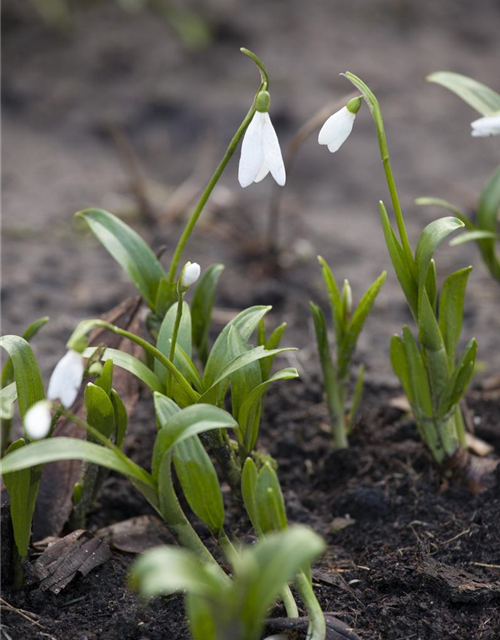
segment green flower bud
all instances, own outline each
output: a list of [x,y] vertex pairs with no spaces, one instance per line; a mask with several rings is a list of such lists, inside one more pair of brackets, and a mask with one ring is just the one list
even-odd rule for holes
[[361,106],[362,101],[362,97],[357,97],[352,99],[347,103],[346,107],[348,111],[354,114],[357,114]]
[[270,96],[269,92],[265,91],[261,91],[258,95],[256,101],[256,110],[260,112],[266,113],[269,111],[270,103]]

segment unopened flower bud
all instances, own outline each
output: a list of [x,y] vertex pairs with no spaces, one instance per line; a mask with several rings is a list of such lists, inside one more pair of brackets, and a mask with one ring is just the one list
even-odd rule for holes
[[46,400],[42,400],[32,405],[25,415],[24,420],[24,427],[28,437],[33,440],[43,439],[47,436],[50,430],[51,422],[51,403]]
[[182,287],[189,287],[197,281],[199,277],[201,272],[201,268],[198,263],[194,263],[188,262],[185,267],[182,274],[181,283]]
[[55,400],[59,399],[63,405],[67,408],[71,407],[76,398],[82,382],[84,370],[83,358],[81,354],[71,349],[70,348],[65,355],[57,364],[50,378],[47,396],[49,400]]

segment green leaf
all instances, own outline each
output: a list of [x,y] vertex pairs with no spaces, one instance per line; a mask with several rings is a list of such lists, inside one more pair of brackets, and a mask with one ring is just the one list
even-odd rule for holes
[[407,359],[406,352],[403,342],[400,336],[396,334],[392,336],[390,344],[390,357],[392,368],[400,381],[410,404],[413,405],[415,400],[413,393],[409,367]]
[[223,500],[219,482],[214,466],[198,437],[194,436],[176,445],[173,455],[173,459],[175,470],[185,496],[192,511],[208,526],[212,533],[218,535],[223,529],[225,517]]
[[419,340],[421,345],[425,352],[426,367],[431,387],[432,395],[435,400],[439,397],[445,384],[449,377],[450,371],[447,354],[444,343],[434,311],[431,305],[426,291],[425,290],[420,301],[419,316]]
[[164,455],[175,445],[193,436],[209,430],[216,429],[238,428],[238,424],[228,412],[209,404],[196,404],[185,408],[173,415],[161,424],[154,447],[152,463],[153,477],[157,477],[159,467]]
[[417,267],[419,291],[419,299],[426,284],[427,274],[431,260],[439,244],[449,235],[456,230],[464,227],[464,223],[457,218],[449,216],[434,221],[430,223],[425,227],[420,236],[417,245],[415,253],[415,259]]
[[[34,510],[36,495],[40,478],[40,473],[33,474],[31,469],[26,468],[8,473],[3,473],[4,482],[10,497],[10,508],[15,542],[19,555],[23,560],[27,555],[31,533],[31,523]],[[7,451],[7,456],[26,448],[26,443],[23,438],[11,443]]]
[[500,235],[490,231],[485,231],[477,229],[473,231],[467,231],[461,234],[457,237],[452,239],[449,244],[451,246],[455,246],[463,244],[471,241],[486,240],[500,241]]
[[245,508],[257,536],[261,537],[263,533],[260,527],[260,523],[255,498],[256,490],[258,479],[258,470],[253,460],[249,456],[245,462],[242,472],[241,481],[242,496]]
[[[178,303],[174,303],[169,309],[162,322],[159,333],[156,346],[165,356],[169,357],[171,345],[171,341],[173,334],[177,311]],[[191,358],[191,316],[188,304],[184,302],[182,308],[182,312],[177,341],[189,358]],[[167,374],[166,368],[157,360],[155,360],[154,369],[156,374],[160,380],[165,381]],[[175,352],[173,362],[186,378],[185,372],[182,368],[182,363]]]
[[412,391],[411,396],[414,400],[414,402],[420,413],[425,417],[432,418],[433,414],[433,406],[430,388],[426,370],[419,350],[409,328],[405,326],[403,329],[403,344],[407,362],[410,382]]
[[[236,371],[229,377],[231,388],[231,401],[232,413],[236,418],[239,414],[241,405],[255,387],[260,386],[262,379],[260,365],[259,361],[254,361]],[[252,350],[252,348],[240,335],[236,329],[232,327],[228,336],[228,344],[229,354],[232,362],[236,358]]]
[[87,414],[87,422],[104,436],[109,439],[113,433],[115,425],[115,418],[114,407],[109,397],[102,388],[92,383],[88,383],[85,389],[84,397]]
[[431,82],[441,85],[457,95],[474,109],[484,116],[488,116],[500,110],[500,95],[489,87],[469,77],[457,73],[440,71],[430,74],[426,79]]
[[379,203],[382,225],[385,239],[389,255],[395,271],[398,280],[401,286],[413,316],[416,321],[418,317],[418,293],[416,285],[404,255],[403,249],[396,237],[389,220],[384,204],[381,202]]
[[116,445],[121,448],[125,437],[128,424],[128,417],[126,408],[122,400],[116,391],[112,389],[110,397],[114,411],[114,421],[116,426],[115,431],[115,437]]
[[[466,215],[462,211],[452,204],[447,201],[443,199],[430,197],[420,197],[415,200],[415,204],[422,206],[435,206],[440,207],[445,209],[451,213],[456,217],[463,222],[468,229],[473,230],[474,226]],[[455,239],[450,242],[454,242]]]
[[270,378],[263,382],[252,390],[242,403],[238,415],[238,423],[240,426],[239,437],[242,442],[246,456],[255,448],[258,437],[260,422],[262,397],[272,383],[277,381],[294,379],[299,377],[298,371],[294,368],[285,368],[275,374]]
[[341,343],[346,330],[345,319],[342,300],[338,286],[331,270],[326,261],[320,256],[318,256],[318,261],[322,268],[322,273],[329,297],[336,336],[337,344]]
[[434,313],[436,313],[437,297],[437,275],[435,261],[434,259],[431,259],[427,273],[427,276],[425,286],[430,303]]
[[[268,350],[277,349],[280,345],[288,323],[285,322],[278,326],[271,334],[267,340],[262,345]],[[263,381],[267,380],[270,376],[271,369],[273,364],[274,358],[268,358],[260,361],[260,365],[262,377]]]
[[164,426],[169,419],[181,410],[179,406],[170,398],[160,393],[154,393],[154,404],[157,423],[159,429]]
[[14,412],[14,405],[17,399],[17,390],[16,383],[12,382],[0,390],[0,418],[3,420],[11,420],[13,416]]
[[479,229],[483,231],[489,231],[495,234],[498,239],[498,217],[500,206],[500,164],[492,174],[481,194],[477,215]]
[[75,438],[59,437],[54,437],[29,444],[17,451],[7,454],[0,462],[0,473],[6,474],[55,461],[77,459],[100,465],[104,467],[118,472],[151,488],[155,489],[155,483],[148,473],[129,459],[125,460],[110,449],[100,445]]
[[176,301],[177,293],[177,282],[170,283],[166,277],[162,277],[159,282],[155,303],[155,313],[159,319],[163,318],[172,304]]
[[322,366],[326,363],[331,362],[332,358],[331,352],[328,339],[326,320],[323,312],[320,307],[312,302],[309,302],[312,314],[319,356]]
[[207,268],[202,274],[195,291],[191,305],[192,325],[192,340],[198,352],[200,358],[203,363],[206,363],[208,356],[208,345],[209,329],[218,281],[224,268],[223,264],[214,264]]
[[133,565],[130,576],[130,585],[139,590],[142,595],[148,598],[159,595],[169,595],[176,592],[186,590],[191,593],[216,597],[224,590],[225,584],[219,581],[216,574],[210,570],[208,566],[203,564],[190,550],[166,545],[148,551],[141,555]]
[[442,418],[457,404],[465,392],[469,383],[474,370],[475,362],[477,351],[477,343],[473,338],[468,344],[461,358],[446,385],[440,399],[438,410],[438,416]]
[[[45,316],[36,320],[28,326],[22,336],[29,343],[31,340],[45,324],[49,321],[49,317]],[[3,369],[1,379],[1,386],[2,388],[13,381],[13,368],[11,359],[9,358],[5,363]]]
[[[134,375],[153,391],[164,392],[164,386],[156,374],[143,363],[133,356],[129,354],[116,349],[106,348],[103,352],[101,358],[102,361],[112,360],[115,365],[128,371]],[[84,358],[89,358],[95,353],[98,348],[91,347],[86,349],[82,354]]]
[[465,292],[469,276],[472,270],[471,266],[452,273],[447,277],[442,286],[439,302],[439,327],[447,353],[450,370],[453,369],[455,361],[455,352],[461,333]]
[[203,380],[205,388],[211,387],[222,369],[229,363],[230,359],[227,346],[229,333],[232,327],[237,329],[243,340],[248,341],[261,319],[272,308],[269,306],[254,306],[241,312],[230,322],[225,327],[216,340],[208,358],[204,374]]
[[110,396],[112,387],[113,379],[113,361],[110,357],[110,359],[105,360],[101,375],[95,380],[95,385],[101,388],[106,394],[106,395]]
[[255,503],[255,507],[259,524],[259,529],[265,534],[286,529],[288,525],[283,497],[279,481],[276,473],[267,462],[259,471],[254,497]]
[[30,407],[38,401],[45,399],[45,392],[41,375],[36,359],[28,342],[19,336],[11,335],[0,337],[0,346],[4,348],[8,353],[11,359],[14,370],[14,375],[16,383],[18,402],[21,418],[23,418]]
[[111,213],[100,209],[87,209],[76,214],[87,222],[92,231],[100,241],[131,279],[149,306],[155,311],[156,297],[160,279],[166,276],[164,269],[154,254],[141,237],[127,225]]
[[351,405],[348,427],[348,432],[352,431],[355,421],[361,402],[363,394],[364,384],[364,376],[365,370],[364,365],[360,365],[357,379],[354,391],[353,398]]

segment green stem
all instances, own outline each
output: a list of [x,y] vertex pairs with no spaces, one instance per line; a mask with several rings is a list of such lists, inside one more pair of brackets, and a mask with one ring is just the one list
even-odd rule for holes
[[285,584],[285,586],[281,592],[281,596],[287,613],[287,617],[292,618],[299,618],[299,613],[298,608],[293,595],[289,586]]
[[[182,234],[176,247],[168,273],[167,280],[169,284],[173,284],[175,280],[177,271],[178,264],[185,248],[187,242],[212,192],[238,145],[253,117],[256,109],[256,99],[258,94],[264,87],[264,81],[260,86],[253,103],[247,114],[232,139],[223,157],[207,185],[190,218]],[[255,60],[256,57],[253,53],[250,57]],[[262,67],[258,65],[261,70],[262,75]]]
[[223,528],[218,536],[218,543],[222,550],[226,558],[232,567],[234,567],[238,560],[239,556],[238,552],[224,530]]
[[340,392],[340,386],[337,377],[334,365],[330,357],[323,360],[322,365],[326,398],[332,425],[335,448],[340,449],[348,448],[348,441],[345,427],[344,410]]
[[[175,352],[178,336],[179,329],[181,321],[183,309],[183,300],[184,294],[179,286],[178,299],[178,303],[175,321],[172,336],[170,348],[169,359],[173,364],[174,362]],[[167,371],[167,396],[171,398],[172,392],[172,386],[173,378],[171,373]]]
[[301,571],[296,577],[295,582],[296,587],[303,602],[308,611],[309,623],[308,631],[306,640],[324,640],[326,636],[326,625],[325,618],[311,585],[305,573]]

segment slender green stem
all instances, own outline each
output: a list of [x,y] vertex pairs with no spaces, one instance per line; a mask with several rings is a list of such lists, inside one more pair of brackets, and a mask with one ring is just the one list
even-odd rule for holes
[[224,555],[232,567],[234,567],[239,557],[239,553],[238,552],[224,530],[223,528],[218,536],[218,543],[224,554]]
[[238,145],[253,117],[256,109],[256,97],[263,87],[264,83],[262,83],[256,95],[253,103],[247,114],[232,139],[221,161],[210,179],[187,224],[176,247],[168,273],[167,280],[170,284],[174,283],[176,276],[178,264],[185,248],[187,242],[197,222],[202,211],[212,192]]
[[330,355],[329,357],[322,359],[322,367],[327,404],[331,420],[335,447],[337,449],[343,449],[348,447],[348,443],[345,426],[344,409],[341,398],[339,381],[338,381],[334,365]]
[[[178,303],[175,321],[172,336],[170,348],[169,358],[172,363],[174,363],[175,352],[178,336],[179,329],[181,321],[183,309],[183,300],[184,294],[179,286],[178,297]],[[172,375],[169,370],[167,373],[167,396],[171,397],[172,393],[172,385],[173,379]]]
[[306,640],[324,640],[326,636],[326,625],[325,618],[311,585],[307,577],[304,572],[300,572],[296,577],[295,584],[301,598],[308,611],[309,617],[309,626]]
[[281,596],[287,613],[287,617],[292,618],[299,618],[299,613],[298,608],[293,595],[289,586],[285,584],[285,586],[281,592]]

